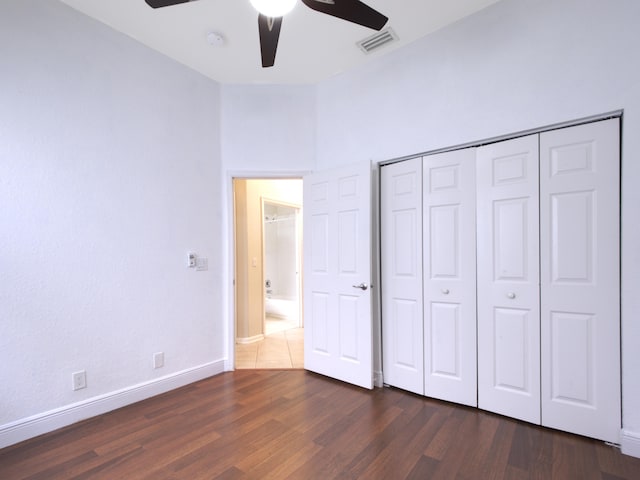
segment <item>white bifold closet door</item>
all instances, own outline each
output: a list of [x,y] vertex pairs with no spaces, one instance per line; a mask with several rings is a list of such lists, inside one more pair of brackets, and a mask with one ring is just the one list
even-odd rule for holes
[[423,244],[424,266],[424,340],[425,362],[425,395],[477,407],[476,334],[475,177],[475,149],[471,148],[423,157]]
[[477,406],[475,242],[475,149],[465,149],[415,159],[384,166],[381,171],[382,330],[384,382],[403,389],[436,398],[473,406]]
[[540,139],[541,279],[542,404],[542,425],[618,443],[620,434],[620,348],[619,177],[619,120],[614,119],[542,133]]
[[384,383],[419,394],[424,394],[424,387],[422,279],[422,159],[418,158],[381,167],[381,229],[382,309],[382,339]]
[[546,132],[478,148],[478,358],[479,406],[484,409],[570,432],[618,443],[620,432],[620,293],[619,120],[614,119]]
[[478,220],[477,245],[478,371],[478,404],[480,408],[534,423],[540,423],[540,333],[539,252],[538,135],[532,135],[477,148],[477,216]]
[[620,120],[612,119],[525,136],[480,147],[444,153],[385,166],[381,170],[381,217],[383,365],[385,383],[428,396],[473,406],[499,414],[619,444],[621,418],[620,347]]

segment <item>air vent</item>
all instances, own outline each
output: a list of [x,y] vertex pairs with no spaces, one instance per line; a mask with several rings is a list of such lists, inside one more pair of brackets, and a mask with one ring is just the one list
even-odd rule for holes
[[373,51],[377,50],[385,45],[398,40],[398,37],[395,33],[391,28],[387,28],[367,38],[356,43],[362,51],[367,54]]

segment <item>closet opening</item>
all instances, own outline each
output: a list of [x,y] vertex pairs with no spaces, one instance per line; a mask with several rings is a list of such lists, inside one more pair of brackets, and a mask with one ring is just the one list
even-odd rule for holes
[[524,421],[618,444],[621,436],[620,291],[620,117],[614,117],[544,129],[529,134],[385,164],[381,169],[381,278],[383,382],[422,395],[468,405]]

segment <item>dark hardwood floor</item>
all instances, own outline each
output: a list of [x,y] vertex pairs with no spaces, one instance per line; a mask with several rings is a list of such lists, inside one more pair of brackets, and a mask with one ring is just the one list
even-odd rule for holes
[[522,479],[640,479],[640,459],[624,456],[615,448],[596,441],[531,425],[477,410],[437,401],[389,388],[367,391],[303,371],[245,370],[223,374],[13,446],[0,450],[0,479],[151,479],[155,480],[196,479]]

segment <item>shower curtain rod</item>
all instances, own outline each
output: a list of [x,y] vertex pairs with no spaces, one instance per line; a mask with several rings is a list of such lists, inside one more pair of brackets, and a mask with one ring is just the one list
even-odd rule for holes
[[264,219],[265,223],[271,223],[289,220],[295,219],[295,214],[291,214],[293,215],[279,216],[274,217],[276,218],[266,218]]

